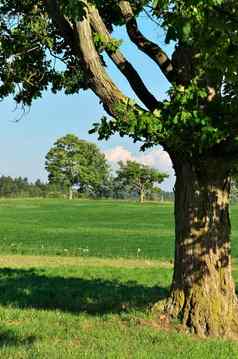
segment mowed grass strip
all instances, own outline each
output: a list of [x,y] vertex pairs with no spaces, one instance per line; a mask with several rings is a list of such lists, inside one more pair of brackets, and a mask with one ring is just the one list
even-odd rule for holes
[[146,261],[114,260],[98,260],[98,266],[91,257],[87,265],[87,259],[78,260],[85,265],[76,265],[75,258],[45,258],[18,256],[7,256],[1,260],[0,269],[1,280],[0,287],[1,292],[0,299],[0,358],[12,359],[19,358],[35,359],[113,358],[118,359],[137,358],[162,358],[166,359],[179,358],[195,359],[204,356],[209,359],[238,358],[238,342],[219,340],[203,340],[170,328],[161,328],[151,315],[150,309],[157,300],[162,300],[167,296],[172,274],[172,268],[167,268],[167,264],[154,261],[155,266],[149,267]]
[[84,266],[95,267],[132,268],[173,268],[173,261],[146,260],[136,259],[126,259],[122,258],[118,259],[108,259],[93,257],[61,257],[57,256],[53,257],[45,256],[33,256],[11,255],[2,255],[0,258],[0,268],[10,267],[10,268],[41,267],[75,266],[78,267]]

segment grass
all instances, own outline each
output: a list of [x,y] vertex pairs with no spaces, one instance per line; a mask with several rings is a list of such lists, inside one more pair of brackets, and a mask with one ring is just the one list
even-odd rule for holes
[[[88,358],[111,359],[169,358],[199,359],[203,356],[209,359],[223,359],[238,358],[238,342],[211,339],[203,340],[178,331],[178,323],[174,323],[174,329],[159,327],[151,315],[150,309],[157,300],[167,297],[172,274],[173,240],[173,208],[170,204],[145,203],[142,207],[136,203],[105,201],[21,200],[0,200],[0,249],[3,254],[0,259],[0,358],[13,359],[55,359]],[[233,226],[233,238],[234,276],[238,283],[238,247],[236,239],[238,235],[238,207],[232,207],[231,211]]]
[[80,266],[76,265],[75,258],[67,257],[67,266],[62,265],[57,258],[43,257],[39,264],[38,257],[5,256],[0,264],[1,283],[0,314],[2,325],[0,329],[0,358],[38,358],[64,359],[79,358],[122,358],[161,358],[168,359],[172,358],[195,359],[204,355],[209,359],[238,358],[238,343],[220,340],[202,340],[189,335],[185,335],[174,330],[162,330],[155,325],[148,310],[158,298],[162,299],[167,295],[172,272],[172,268],[167,268],[156,261],[149,262],[141,260],[135,261],[106,259],[96,264],[92,262],[88,263],[86,259],[79,259]]
[[0,216],[1,220],[0,231],[0,253],[33,254],[48,255],[89,256],[118,258],[119,257],[134,258],[138,257],[154,259],[163,258],[171,258],[173,251],[173,210],[170,204],[161,205],[154,203],[146,203],[142,206],[134,202],[95,201],[41,200],[0,200]]
[[[12,200],[0,200],[0,253],[11,254],[77,256],[86,256],[114,258],[143,258],[172,260],[174,252],[174,227],[173,208],[172,204],[146,203],[140,206],[137,202],[114,201],[96,201],[40,200],[30,200],[16,199]],[[238,206],[233,206],[231,210],[232,228],[232,255],[238,258]]]

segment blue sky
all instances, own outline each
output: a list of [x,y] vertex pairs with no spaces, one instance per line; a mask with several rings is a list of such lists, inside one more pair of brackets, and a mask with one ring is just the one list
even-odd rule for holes
[[[82,139],[97,143],[101,150],[105,152],[109,160],[129,159],[131,158],[154,166],[171,174],[170,178],[164,182],[162,187],[167,190],[171,190],[174,182],[170,161],[164,152],[158,147],[144,153],[139,153],[139,144],[133,144],[131,139],[114,136],[107,141],[97,141],[96,135],[89,135],[88,132],[93,122],[97,122],[105,113],[97,97],[90,91],[82,91],[78,94],[67,96],[62,93],[54,95],[49,92],[45,92],[43,97],[34,102],[28,114],[22,117],[20,121],[15,122],[21,117],[21,110],[15,110],[15,103],[9,98],[0,103],[1,111],[0,158],[0,175],[25,176],[32,180],[38,179],[47,180],[47,174],[44,168],[44,159],[47,152],[56,139],[69,133],[73,133]],[[145,82],[152,92],[159,98],[165,97],[169,85],[156,66],[145,56],[139,52],[126,36],[124,29],[121,28],[115,32],[115,37],[123,39],[122,50],[140,73]],[[140,19],[140,27],[143,32],[155,41],[163,45],[163,37],[161,31],[157,25],[150,22],[143,14]],[[116,68],[108,60],[108,69],[115,82],[129,97],[136,98],[127,83],[126,79],[122,77]],[[171,53],[173,47],[167,47],[167,52]]]

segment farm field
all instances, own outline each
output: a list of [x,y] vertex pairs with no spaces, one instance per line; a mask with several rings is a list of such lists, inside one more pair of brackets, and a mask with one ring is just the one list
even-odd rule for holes
[[[157,203],[145,203],[141,205],[135,202],[115,201],[59,200],[14,199],[10,200],[0,200],[0,253],[11,254],[81,256],[86,256],[116,258],[124,258],[173,259],[174,247],[174,228],[173,205],[168,203],[161,204]],[[238,257],[238,206],[232,206],[231,210],[232,232],[232,251],[233,257]]]
[[[223,359],[238,358],[238,342],[212,339],[204,340],[181,332],[179,324],[175,322],[172,327],[158,325],[150,310],[155,302],[167,297],[172,274],[173,242],[173,209],[171,204],[146,203],[142,206],[131,202],[97,201],[30,200],[0,200],[0,249],[2,254],[0,258],[0,316],[1,320],[0,333],[0,358],[13,359],[24,358],[28,359],[115,358],[123,359],[156,358],[168,359],[176,358],[195,359],[205,356],[209,359]],[[231,208],[234,265],[233,269],[235,279],[238,285],[238,207]]]
[[171,258],[173,251],[173,210],[171,204],[146,203],[142,206],[135,202],[112,201],[50,200],[13,200],[0,200],[0,253],[54,255],[112,257],[134,258],[139,257],[155,259],[160,258]]

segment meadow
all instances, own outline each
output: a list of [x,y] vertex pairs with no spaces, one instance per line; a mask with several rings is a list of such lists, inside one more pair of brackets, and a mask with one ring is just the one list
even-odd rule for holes
[[[173,209],[171,204],[146,203],[142,205],[130,202],[94,201],[29,200],[0,200],[0,247],[2,255],[0,259],[0,319],[0,358],[38,358],[64,359],[77,358],[136,358],[182,358],[195,359],[205,355],[207,359],[224,358],[238,358],[238,342],[214,339],[203,340],[181,330],[179,323],[174,322],[172,327],[165,324],[161,326],[150,311],[156,301],[165,299],[168,294],[172,274],[173,240]],[[238,283],[238,265],[237,226],[238,207],[232,207],[231,214],[233,225],[233,251],[234,261],[233,274]]]
[[171,258],[173,254],[174,239],[173,218],[173,209],[171,204],[146,203],[142,206],[135,202],[111,201],[30,200],[13,200],[0,200],[0,217],[1,221],[0,232],[0,253],[27,254],[56,255],[110,257],[116,258],[120,257],[127,258],[141,257],[154,259],[163,258]]

